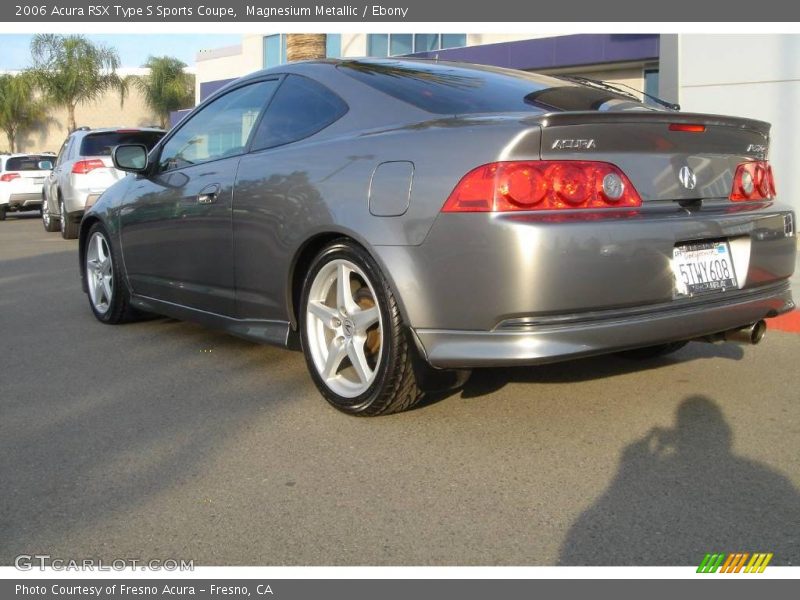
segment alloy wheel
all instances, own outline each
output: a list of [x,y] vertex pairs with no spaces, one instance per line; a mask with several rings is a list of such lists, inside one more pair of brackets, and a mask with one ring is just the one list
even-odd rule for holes
[[317,372],[332,392],[347,398],[354,398],[366,392],[375,379],[380,363],[384,336],[382,319],[373,286],[363,271],[356,264],[344,259],[335,259],[324,265],[316,275],[310,289],[305,310],[305,324],[310,354]]
[[87,247],[86,258],[86,275],[90,298],[93,306],[99,314],[105,314],[109,310],[113,293],[113,265],[109,246],[105,236],[99,232],[95,232],[90,239]]

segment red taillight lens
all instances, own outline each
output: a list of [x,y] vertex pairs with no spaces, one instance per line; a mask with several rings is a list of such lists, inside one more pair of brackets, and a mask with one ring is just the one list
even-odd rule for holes
[[673,123],[669,125],[669,130],[672,131],[684,132],[699,133],[705,132],[707,126],[700,124],[677,123]]
[[95,169],[100,168],[104,168],[105,166],[104,161],[97,159],[86,160],[78,161],[74,163],[72,169],[72,173],[79,174],[86,174]]
[[494,212],[625,207],[641,207],[641,199],[632,184],[619,168],[609,163],[589,161],[516,161],[492,163],[478,167],[465,175],[452,192],[442,208],[442,212]]
[[0,181],[7,182],[11,181],[20,177],[21,176],[17,173],[6,173],[1,176],[0,177]]
[[771,166],[765,161],[753,161],[739,164],[734,175],[733,187],[729,198],[733,201],[763,200],[773,198],[776,194],[775,182]]

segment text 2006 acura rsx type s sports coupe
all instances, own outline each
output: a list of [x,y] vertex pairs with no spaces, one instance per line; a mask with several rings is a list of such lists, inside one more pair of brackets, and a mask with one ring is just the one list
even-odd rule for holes
[[112,152],[116,167],[133,173],[107,190],[81,221],[80,264],[92,311],[104,323],[118,323],[143,312],[196,320],[254,340],[302,348],[313,380],[330,404],[350,414],[379,415],[413,407],[427,389],[458,384],[472,367],[537,364],[616,351],[653,355],[674,350],[689,340],[761,339],[767,319],[794,308],[788,280],[794,269],[796,247],[794,213],[776,202],[774,178],[768,161],[769,125],[759,121],[655,109],[601,82],[567,80],[496,68],[411,60],[330,60],[300,63],[262,71],[233,82],[200,105],[149,152],[142,145],[119,145]]

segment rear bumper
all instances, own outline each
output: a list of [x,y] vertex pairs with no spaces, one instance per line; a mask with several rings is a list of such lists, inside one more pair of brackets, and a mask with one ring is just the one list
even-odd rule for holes
[[35,207],[42,204],[42,197],[40,192],[38,193],[17,193],[9,195],[7,202],[8,206],[14,208]]
[[[532,364],[692,338],[735,328],[791,309],[793,305],[788,281],[795,269],[796,241],[792,211],[775,203],[736,205],[727,202],[691,210],[669,202],[644,207],[639,211],[568,214],[500,213],[441,213],[420,246],[375,246],[375,254],[394,289],[405,321],[416,334],[421,349],[434,366],[449,367]],[[691,241],[728,239],[738,288],[719,293],[685,298],[676,297],[672,258],[675,245]]]
[[694,338],[732,329],[752,323],[760,319],[773,317],[794,309],[794,304],[788,280],[757,289],[744,290],[680,306],[666,306],[563,315],[556,318],[512,319],[502,322],[492,332],[422,329],[415,330],[418,344],[431,365],[442,368],[456,368],[533,365]]

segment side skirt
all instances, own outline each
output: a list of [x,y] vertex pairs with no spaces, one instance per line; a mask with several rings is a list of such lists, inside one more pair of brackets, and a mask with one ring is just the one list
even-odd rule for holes
[[282,346],[295,349],[290,337],[291,330],[289,321],[271,320],[239,319],[197,309],[140,295],[132,295],[130,301],[132,306],[143,311],[157,314],[181,320],[196,322],[207,327],[220,330],[235,336],[259,343]]

